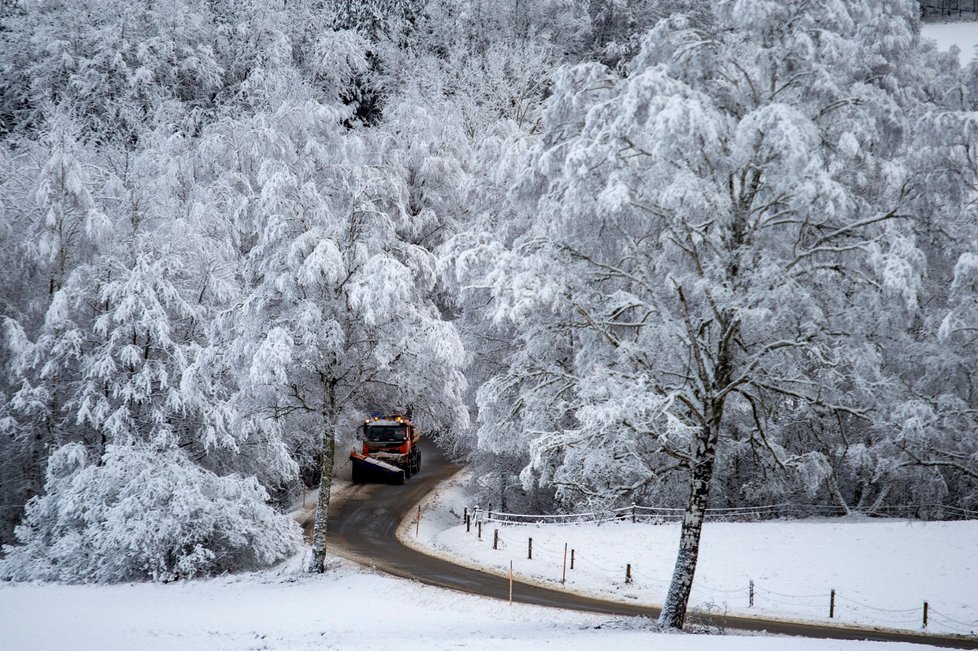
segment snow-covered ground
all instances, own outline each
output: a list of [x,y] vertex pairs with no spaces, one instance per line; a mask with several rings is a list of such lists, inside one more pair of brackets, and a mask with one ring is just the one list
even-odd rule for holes
[[937,43],[938,49],[947,51],[953,46],[957,46],[960,50],[959,59],[962,64],[966,64],[976,58],[976,47],[978,47],[978,22],[958,22],[954,23],[943,23],[935,24],[931,23],[922,25],[922,35],[927,38],[934,39]]
[[[978,631],[978,521],[932,522],[855,519],[824,519],[754,523],[707,523],[704,528],[700,558],[692,596],[694,607],[732,613],[829,623],[830,591],[836,590],[835,622],[921,630],[923,601],[929,601],[928,631],[975,635]],[[678,548],[679,524],[616,523],[561,525],[500,525],[493,522],[484,527],[482,541],[458,522],[467,498],[456,479],[425,504],[420,537],[408,521],[400,532],[405,542],[504,573],[512,560],[516,575],[559,584],[563,572],[564,544],[574,550],[575,568],[567,570],[566,589],[602,594],[640,603],[661,604]],[[500,529],[500,549],[493,550],[493,530]],[[632,565],[633,584],[625,584],[626,563]],[[749,582],[754,581],[754,607],[749,607]],[[528,539],[533,538],[533,560],[527,560]]]
[[[165,585],[144,584],[105,586],[0,585],[0,649],[37,649],[429,649],[499,645],[533,648],[550,643],[584,648],[595,645],[603,618],[531,608],[511,607],[499,602],[460,595],[360,570],[350,564],[339,562],[323,577],[266,573]],[[610,634],[634,646],[649,636],[639,626],[625,624]]]
[[328,574],[314,577],[298,574],[296,562],[290,570],[167,584],[138,584],[105,586],[21,585],[0,584],[0,648],[15,650],[112,650],[116,649],[165,650],[278,649],[349,649],[353,650],[528,649],[550,648],[570,651],[603,648],[675,651],[772,651],[786,649],[805,651],[907,651],[924,648],[916,645],[744,636],[669,635],[650,632],[642,620],[612,620],[608,617],[513,604],[460,594],[362,570],[344,561],[334,561]]
[[[163,585],[150,583],[97,586],[0,583],[0,650],[90,650],[352,649],[356,650],[523,649],[553,648],[568,651],[603,648],[675,651],[908,651],[925,646],[739,635],[711,636],[655,633],[648,622],[514,604],[458,593],[376,573],[334,557],[325,576],[309,576],[301,571],[304,561],[298,557],[275,570]],[[465,500],[457,484],[434,497],[422,518],[421,538],[449,541],[460,549],[478,550],[481,546],[452,527],[459,520],[450,510]],[[542,574],[552,574],[552,551],[557,539],[536,533],[535,557],[551,558]],[[587,561],[599,563],[599,555],[582,547],[582,566],[570,576],[579,588]],[[415,539],[415,523],[409,518],[402,524],[401,537]],[[338,480],[332,500],[342,501],[349,486]],[[315,495],[309,495],[306,510],[296,509],[297,520],[310,515]],[[632,540],[622,537],[617,549],[639,549]],[[636,563],[636,578],[640,586],[648,569]],[[620,586],[612,591],[627,595],[633,588]],[[507,541],[507,550],[517,550],[518,540]],[[960,576],[975,567],[969,558]],[[628,527],[601,529],[625,534]],[[518,568],[527,571],[514,553]]]

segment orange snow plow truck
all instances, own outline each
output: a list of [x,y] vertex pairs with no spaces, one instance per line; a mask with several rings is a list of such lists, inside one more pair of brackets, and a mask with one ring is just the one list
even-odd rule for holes
[[364,421],[361,435],[362,447],[360,451],[354,449],[350,455],[352,466],[352,482],[357,483],[376,481],[401,484],[420,470],[421,456],[418,446],[420,435],[412,423],[409,415],[382,416],[376,415]]

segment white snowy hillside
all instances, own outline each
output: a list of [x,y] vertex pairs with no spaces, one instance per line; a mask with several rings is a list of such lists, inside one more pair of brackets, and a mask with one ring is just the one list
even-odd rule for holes
[[954,22],[952,23],[929,23],[921,25],[921,34],[926,38],[936,41],[938,49],[946,51],[955,46],[960,50],[959,60],[963,65],[978,59],[978,22]]

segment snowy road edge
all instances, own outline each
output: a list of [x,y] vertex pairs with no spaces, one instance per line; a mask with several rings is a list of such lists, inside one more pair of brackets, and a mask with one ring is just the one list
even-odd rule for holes
[[[429,504],[436,501],[447,486],[456,481],[461,480],[463,475],[470,472],[466,467],[441,482],[418,502],[402,518],[395,532],[395,536],[401,544],[417,552],[469,569],[478,571],[508,580],[508,572],[460,558],[449,553],[430,546],[415,537],[411,531],[415,526],[415,517],[420,505],[422,514],[426,511]],[[551,590],[558,590],[560,586],[531,576],[514,573],[514,583],[520,583]],[[598,599],[612,603],[620,603],[635,606],[637,601],[616,601],[607,599],[605,595],[577,590],[567,589],[562,592],[587,598]],[[656,604],[639,603],[638,605],[653,608],[661,607]]]

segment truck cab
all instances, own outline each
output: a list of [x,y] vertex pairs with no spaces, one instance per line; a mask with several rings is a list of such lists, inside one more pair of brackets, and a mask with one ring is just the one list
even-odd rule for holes
[[[359,453],[355,450],[350,454],[353,465],[353,482],[358,483],[367,479],[369,473],[374,475],[383,470],[385,465],[394,467],[388,474],[397,474],[397,468],[401,471],[399,477],[389,477],[400,483],[420,471],[421,456],[417,446],[421,436],[408,415],[395,415],[393,416],[375,416],[364,421],[360,437],[362,445]],[[382,464],[370,463],[371,460]]]

